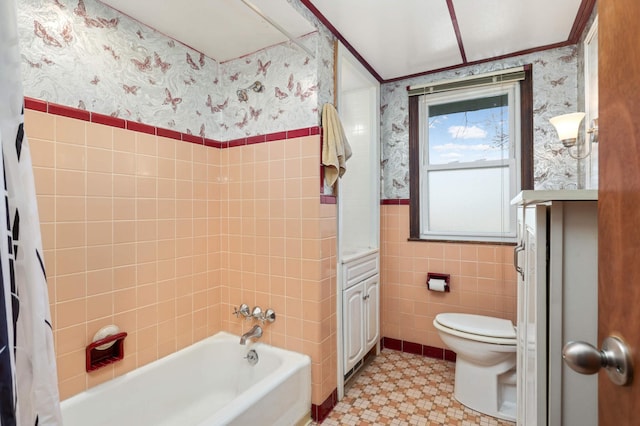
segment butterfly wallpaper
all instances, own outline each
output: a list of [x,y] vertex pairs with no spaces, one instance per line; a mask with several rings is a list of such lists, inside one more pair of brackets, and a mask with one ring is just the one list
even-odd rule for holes
[[533,68],[533,89],[534,151],[533,160],[535,189],[577,189],[577,162],[569,156],[564,149],[553,149],[559,145],[554,129],[547,119],[559,114],[576,111],[578,94],[578,77],[577,73],[579,56],[574,45],[530,54],[498,61],[480,64],[469,68],[454,70],[403,80],[382,85],[381,92],[381,199],[409,199],[408,97],[406,91],[406,86],[425,84],[436,81],[452,79],[530,64]]
[[[333,101],[333,38],[323,26],[316,23],[317,31],[300,40],[317,54],[315,58],[288,44],[277,45],[245,57],[221,64],[93,0],[21,0],[18,16],[26,96],[222,141],[319,125],[319,111],[324,103]],[[386,199],[409,198],[407,107],[406,86],[491,71],[530,63],[533,67],[534,91],[534,180],[536,189],[570,189],[576,186],[577,163],[561,149],[555,149],[556,137],[548,118],[561,113],[575,111],[579,80],[577,63],[582,58],[574,45],[489,63],[383,84],[381,90],[381,198]],[[291,2],[309,21],[315,19],[297,0]]]
[[169,38],[94,0],[20,0],[18,21],[23,64],[25,96],[121,118],[223,141],[245,137],[319,125],[318,104],[333,100],[332,85],[333,55],[331,37],[319,31],[306,36],[300,41],[316,53],[315,59],[294,46],[284,43],[222,64]]

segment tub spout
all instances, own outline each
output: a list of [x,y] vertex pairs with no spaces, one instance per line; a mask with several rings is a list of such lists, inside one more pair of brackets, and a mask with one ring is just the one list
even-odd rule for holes
[[254,338],[260,338],[262,335],[262,328],[258,325],[254,325],[248,332],[242,335],[240,339],[240,344],[245,346],[247,339]]

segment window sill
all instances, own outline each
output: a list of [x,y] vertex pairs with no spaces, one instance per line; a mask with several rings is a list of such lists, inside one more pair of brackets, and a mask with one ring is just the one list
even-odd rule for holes
[[511,246],[515,246],[517,245],[516,241],[497,241],[475,240],[462,240],[456,240],[441,238],[415,238],[411,237],[406,240],[412,242],[430,242],[460,244],[471,244],[488,245]]

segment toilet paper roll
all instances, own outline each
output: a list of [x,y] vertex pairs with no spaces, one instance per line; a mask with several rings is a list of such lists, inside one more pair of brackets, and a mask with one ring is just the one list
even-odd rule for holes
[[445,292],[446,290],[446,280],[442,279],[431,278],[428,283],[429,289],[433,291]]

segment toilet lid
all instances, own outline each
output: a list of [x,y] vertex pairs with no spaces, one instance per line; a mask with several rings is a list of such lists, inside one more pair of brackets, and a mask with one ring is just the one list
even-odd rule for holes
[[478,315],[455,313],[444,313],[436,315],[436,321],[446,327],[463,332],[482,336],[513,339],[516,338],[516,334],[515,329],[511,321],[503,319]]

